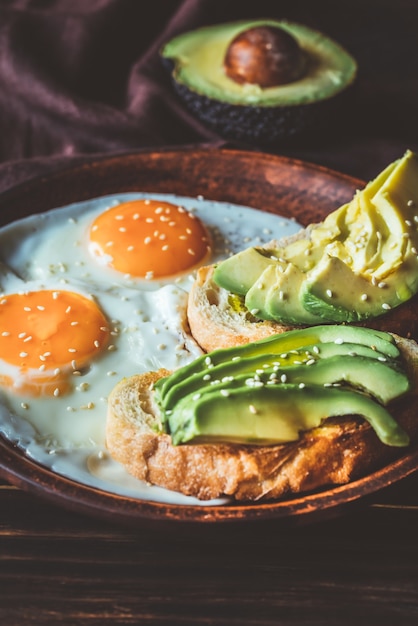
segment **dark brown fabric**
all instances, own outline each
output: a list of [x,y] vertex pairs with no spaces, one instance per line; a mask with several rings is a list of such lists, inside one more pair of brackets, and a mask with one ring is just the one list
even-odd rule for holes
[[91,155],[173,145],[219,142],[223,139],[205,127],[187,112],[174,93],[158,54],[160,46],[173,35],[202,25],[252,17],[269,17],[299,21],[328,34],[350,50],[360,63],[356,95],[348,116],[314,139],[302,138],[294,145],[267,147],[272,151],[316,162],[364,178],[370,177],[408,147],[418,148],[418,78],[418,4],[413,0],[340,0],[282,0],[25,0],[0,0],[0,191],[26,177]]

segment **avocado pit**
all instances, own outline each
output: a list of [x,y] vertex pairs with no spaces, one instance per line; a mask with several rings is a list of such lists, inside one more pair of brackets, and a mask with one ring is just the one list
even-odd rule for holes
[[224,69],[229,78],[240,84],[249,83],[258,85],[262,88],[268,88],[290,83],[299,79],[304,75],[306,67],[306,56],[296,40],[292,35],[281,28],[270,26],[257,26],[243,31],[233,39],[227,49],[224,61]]

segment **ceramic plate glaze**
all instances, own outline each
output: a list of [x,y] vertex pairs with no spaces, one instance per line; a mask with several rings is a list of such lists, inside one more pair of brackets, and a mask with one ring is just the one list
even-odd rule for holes
[[[363,186],[363,182],[317,166],[268,154],[222,149],[203,149],[188,148],[180,150],[142,151],[119,156],[91,160],[86,164],[27,182],[0,195],[0,226],[35,213],[41,213],[54,208],[100,196],[124,192],[143,192],[193,197],[201,196],[209,200],[247,206],[293,219],[303,225],[317,221],[352,197],[355,190]],[[137,524],[141,521],[208,523],[250,521],[275,518],[295,523],[331,514],[411,474],[418,467],[418,451],[416,447],[409,449],[395,461],[366,477],[351,483],[315,493],[263,504],[231,504],[213,505],[175,504],[135,498],[106,491],[66,478],[31,460],[9,440],[0,437],[0,476],[14,485],[67,508],[123,523]]]

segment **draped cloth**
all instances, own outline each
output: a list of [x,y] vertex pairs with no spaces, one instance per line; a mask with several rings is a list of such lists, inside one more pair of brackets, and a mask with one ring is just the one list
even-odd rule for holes
[[178,33],[205,25],[240,19],[267,17],[298,21],[324,32],[341,43],[357,58],[359,65],[357,92],[349,115],[313,142],[301,138],[294,146],[242,146],[246,148],[264,149],[314,162],[364,178],[374,175],[407,147],[414,149],[418,146],[418,98],[417,43],[418,3],[406,0],[395,3],[384,0],[355,0],[336,2],[332,0],[282,0],[131,0],[0,0],[0,192],[28,177],[100,154],[191,144],[221,144],[225,139],[207,128],[188,112],[173,90],[170,79],[160,60],[159,51],[163,43]]

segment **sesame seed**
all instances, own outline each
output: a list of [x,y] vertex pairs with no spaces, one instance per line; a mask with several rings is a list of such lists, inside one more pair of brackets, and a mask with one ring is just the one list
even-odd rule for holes
[[78,351],[74,348],[68,348],[68,352],[73,353],[77,352]]
[[305,383],[301,382],[300,384],[299,382],[299,388],[301,389],[305,388],[306,384],[305,386]]
[[331,289],[327,289],[326,291],[326,295],[330,298],[334,297],[333,296],[333,293]]
[[229,390],[225,389],[221,389],[223,390],[220,390],[221,395],[224,397],[229,397],[230,394]]
[[280,378],[280,379],[282,383],[286,383],[287,379],[287,378],[286,374],[282,374]]
[[251,404],[249,406],[249,411],[253,414],[257,414],[258,411],[257,410],[255,406]]
[[368,297],[367,293],[362,293],[364,294],[361,294],[360,298],[362,301],[366,301],[368,298]]
[[25,402],[22,402],[20,406],[21,406],[21,408],[25,410],[29,409],[29,404]]
[[344,342],[345,341],[341,338],[336,338],[334,342],[334,343],[338,345],[342,345]]
[[20,352],[19,356],[23,358],[27,357],[28,355],[28,353],[26,352]]
[[387,303],[383,303],[382,306],[382,308],[386,310],[390,310],[391,309],[391,305]]

